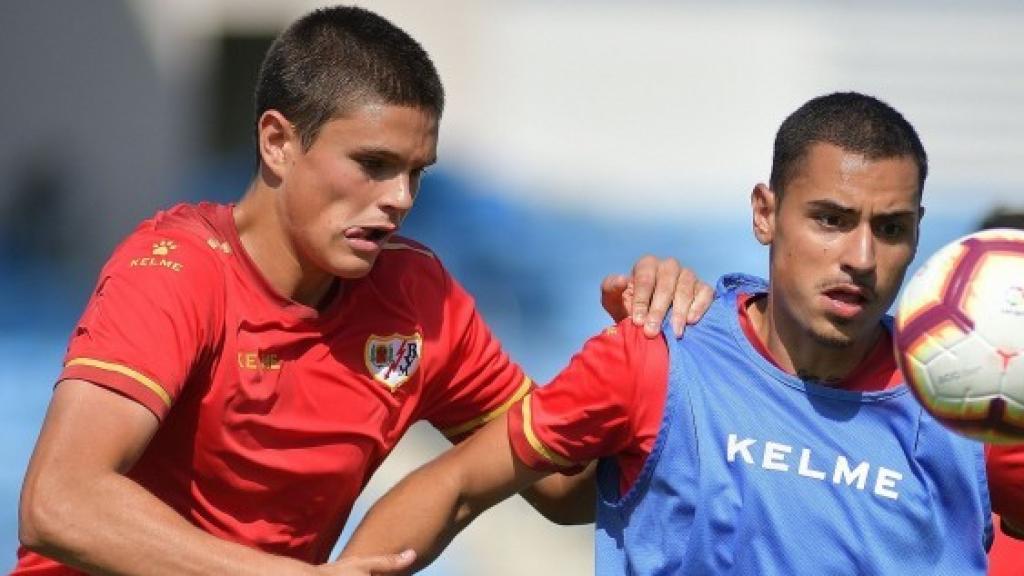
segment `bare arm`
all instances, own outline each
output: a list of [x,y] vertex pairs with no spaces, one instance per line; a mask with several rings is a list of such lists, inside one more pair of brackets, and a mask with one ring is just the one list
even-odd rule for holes
[[593,523],[595,518],[597,491],[594,477],[596,466],[596,460],[583,471],[576,475],[551,474],[519,493],[529,504],[547,519],[556,524],[567,526]]
[[372,507],[351,538],[342,554],[342,558],[412,549],[416,552],[416,568],[423,567],[435,558],[460,530],[486,509],[531,485],[548,473],[531,470],[517,460],[508,439],[506,428],[507,416],[503,415],[490,423],[467,440],[411,474],[389,491]]
[[[370,574],[369,560],[354,560],[351,564],[316,567],[216,538],[195,527],[146,490],[123,474],[135,463],[158,428],[157,418],[142,406],[115,393],[81,380],[66,380],[58,384],[27,472],[21,495],[19,534],[21,542],[29,549],[92,574],[167,576],[223,574],[239,575]],[[383,559],[382,570],[394,562],[399,569],[408,565],[408,560],[392,557]]]

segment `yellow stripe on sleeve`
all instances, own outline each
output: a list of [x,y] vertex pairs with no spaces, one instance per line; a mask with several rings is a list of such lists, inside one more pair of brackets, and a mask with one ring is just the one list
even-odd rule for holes
[[554,452],[542,443],[533,430],[531,408],[529,394],[522,403],[523,427],[523,431],[529,444],[538,454],[550,462],[562,467],[570,467],[575,465],[574,463],[565,459]]
[[138,382],[153,392],[169,407],[173,404],[171,397],[162,386],[153,380],[137,371],[128,367],[119,364],[88,358],[76,358],[69,361],[65,364],[66,367],[79,366],[86,366],[120,374]]
[[448,429],[442,430],[442,434],[449,438],[457,437],[478,427],[496,418],[507,411],[516,402],[525,396],[532,389],[532,380],[528,377],[524,376],[523,381],[512,396],[496,408],[480,416],[462,424]]

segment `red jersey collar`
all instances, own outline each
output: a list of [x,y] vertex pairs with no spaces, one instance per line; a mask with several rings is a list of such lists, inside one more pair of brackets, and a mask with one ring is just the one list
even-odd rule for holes
[[[903,379],[895,359],[891,334],[888,330],[883,330],[882,336],[861,363],[837,386],[845,390],[857,392],[873,392],[889,389],[902,383]],[[749,304],[758,297],[763,297],[763,294],[752,294],[740,293],[737,298],[737,305],[740,325],[746,337],[757,352],[779,369],[784,371],[758,336],[754,328],[747,310]]]

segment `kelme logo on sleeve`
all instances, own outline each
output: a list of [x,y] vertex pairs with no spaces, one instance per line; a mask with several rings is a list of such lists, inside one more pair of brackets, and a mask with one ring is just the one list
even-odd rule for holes
[[386,386],[392,391],[396,390],[410,378],[418,368],[422,352],[422,338],[420,334],[404,335],[395,333],[389,336],[370,335],[366,343],[364,354],[364,361],[373,378]]
[[160,267],[169,269],[175,272],[180,272],[184,267],[182,263],[167,257],[172,251],[177,249],[177,245],[172,240],[160,240],[152,244],[151,252],[152,256],[133,258],[129,260],[129,267]]

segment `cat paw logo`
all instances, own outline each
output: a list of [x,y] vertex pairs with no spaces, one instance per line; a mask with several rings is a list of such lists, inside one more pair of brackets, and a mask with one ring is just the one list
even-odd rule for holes
[[168,255],[170,251],[174,250],[178,247],[173,241],[167,240],[161,240],[152,245],[152,254],[155,256],[164,256]]
[[387,336],[371,335],[367,340],[364,353],[364,358],[366,366],[373,378],[386,386],[393,392],[409,380],[418,368],[422,354],[422,337],[418,332],[411,335],[402,335],[397,333]]
[[183,264],[172,259],[165,257],[172,251],[177,249],[177,245],[171,240],[161,240],[152,244],[151,256],[145,257],[132,258],[129,262],[129,267],[133,268],[140,267],[138,268],[160,267],[169,269],[175,272],[179,272],[184,268]]

